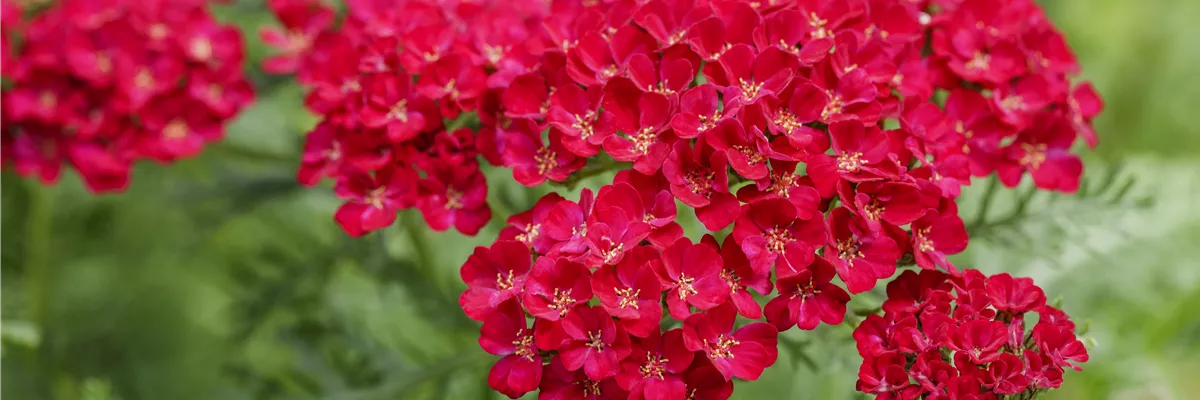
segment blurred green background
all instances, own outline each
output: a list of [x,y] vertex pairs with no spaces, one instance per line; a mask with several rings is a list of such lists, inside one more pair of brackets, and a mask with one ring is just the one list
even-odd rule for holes
[[[41,188],[7,173],[3,175],[0,262],[2,277],[2,394],[7,399],[476,399],[493,399],[483,377],[493,360],[476,345],[478,326],[463,316],[455,301],[463,286],[456,271],[473,246],[490,242],[499,227],[499,219],[474,238],[426,231],[415,211],[403,213],[395,227],[355,240],[345,237],[331,217],[339,202],[326,187],[305,191],[293,183],[302,134],[315,120],[302,109],[300,89],[281,78],[264,76],[253,66],[267,51],[253,33],[273,19],[258,2],[244,1],[217,9],[221,17],[245,27],[251,56],[247,66],[260,89],[260,101],[228,129],[228,139],[207,149],[202,156],[170,166],[139,165],[128,193],[90,197],[72,174],[56,188]],[[984,224],[976,224],[970,250],[957,258],[959,265],[1032,276],[1082,324],[1092,357],[1082,373],[1068,372],[1063,388],[1047,397],[1062,399],[1188,399],[1200,388],[1200,265],[1200,130],[1192,119],[1200,109],[1200,23],[1200,1],[1046,0],[1045,5],[1078,54],[1086,74],[1106,97],[1107,111],[1095,122],[1103,140],[1099,149],[1086,155],[1088,186],[1079,197],[1038,195],[1014,215],[1022,190],[997,196]],[[859,361],[845,325],[804,333],[790,330],[779,362],[757,383],[739,383],[735,398],[851,399]],[[516,187],[502,170],[489,173],[491,201],[509,210],[526,210],[541,193]],[[962,199],[965,220],[975,215],[985,185],[975,184]]]

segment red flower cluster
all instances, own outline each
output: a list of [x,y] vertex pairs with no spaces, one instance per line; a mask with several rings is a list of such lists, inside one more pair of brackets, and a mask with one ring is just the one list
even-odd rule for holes
[[[972,178],[996,173],[1011,187],[1028,172],[1038,188],[1071,192],[1078,187],[1082,164],[1068,149],[1080,135],[1095,145],[1089,122],[1102,106],[1088,84],[1071,85],[1077,66],[1063,39],[1032,1],[736,0],[484,1],[410,1],[401,6],[368,0],[350,2],[348,18],[335,30],[330,11],[313,0],[272,1],[288,32],[263,32],[283,52],[267,65],[277,72],[294,72],[310,89],[307,105],[325,118],[310,135],[299,179],[307,185],[331,175],[346,202],[335,218],[349,234],[358,235],[390,225],[399,209],[417,205],[433,228],[474,234],[491,217],[477,157],[512,169],[514,180],[528,186],[580,177],[580,169],[623,168],[611,183],[572,202],[554,193],[543,197],[531,210],[511,217],[497,242],[474,253],[461,270],[468,287],[460,302],[468,316],[484,323],[481,346],[504,357],[491,372],[491,386],[513,397],[541,387],[543,397],[725,398],[732,378],[754,379],[774,361],[777,330],[842,322],[850,295],[870,290],[908,259],[924,269],[960,273],[946,258],[965,249],[968,239],[955,200]],[[677,203],[687,205],[709,231],[732,230],[721,242],[710,235],[694,244],[675,221]],[[659,329],[665,314],[682,323],[680,331]],[[765,320],[734,329],[734,315]],[[780,291],[762,308],[749,290],[764,295]],[[478,130],[450,127],[478,119]]]
[[[864,360],[859,373],[858,390],[889,399],[992,399],[1060,387],[1064,368],[1081,369],[1075,363],[1087,362],[1089,354],[1074,334],[1075,326],[1062,311],[1046,304],[1044,293],[1028,278],[1014,278],[1007,274],[986,276],[975,270],[968,270],[961,276],[952,276],[939,271],[905,272],[887,286],[888,298],[883,305],[884,315],[869,315],[853,333],[858,349]],[[1038,323],[1030,330],[1026,329],[1025,318],[1030,312],[1038,314]]]
[[242,73],[243,47],[240,34],[235,28],[218,24],[207,11],[203,0],[170,1],[112,0],[64,0],[36,16],[27,26],[18,26],[8,19],[20,11],[4,3],[5,51],[15,35],[20,37],[20,49],[11,59],[6,52],[2,67],[11,83],[4,88],[2,115],[3,166],[26,176],[34,176],[49,184],[57,180],[63,161],[72,164],[92,192],[120,191],[128,186],[132,162],[143,157],[164,163],[198,154],[206,143],[221,139],[224,125],[253,100],[254,91]]
[[[481,149],[492,164],[501,164],[501,156],[495,152],[496,126],[513,126],[514,120],[497,121],[494,114],[477,110],[499,107],[502,89],[539,62],[545,40],[539,23],[551,12],[543,1],[491,1],[474,4],[440,1],[409,1],[400,6],[391,1],[350,1],[347,17],[337,25],[332,10],[317,0],[273,0],[268,3],[286,29],[265,29],[260,36],[282,52],[266,60],[264,67],[271,73],[294,73],[309,90],[305,105],[324,118],[309,135],[298,177],[303,184],[313,185],[326,176],[336,179],[336,193],[347,201],[334,216],[346,233],[357,236],[392,225],[398,210],[419,207],[429,226],[438,231],[452,228],[473,236],[492,216],[486,201],[487,187],[477,159]],[[560,179],[584,164],[583,158],[546,156],[531,143],[541,139],[513,137],[510,153],[572,165],[572,169],[533,166],[533,174],[549,174]],[[473,114],[485,126],[478,131],[462,126],[475,124]]]
[[[721,246],[709,235],[697,245],[682,237],[661,250],[649,245],[636,245],[649,237],[651,228],[647,222],[627,222],[626,208],[600,205],[583,221],[580,204],[560,199],[556,204],[540,203],[550,209],[545,240],[522,233],[514,240],[500,240],[489,248],[479,247],[462,268],[462,275],[469,287],[459,300],[468,316],[483,322],[480,344],[489,353],[504,356],[490,371],[489,385],[514,399],[540,387],[540,398],[624,398],[699,399],[727,398],[733,390],[732,377],[754,381],[777,359],[777,327],[758,321],[734,329],[737,314],[759,319],[763,313],[746,288],[763,293],[771,291],[765,275],[755,273],[738,250],[730,238]],[[667,313],[682,321],[682,328],[663,331],[660,326],[664,313],[662,299],[666,296]],[[551,245],[550,254],[530,259],[529,242]],[[606,190],[596,200],[604,203],[615,192]],[[531,327],[526,321],[526,312],[535,317]],[[597,305],[588,305],[595,296]]]

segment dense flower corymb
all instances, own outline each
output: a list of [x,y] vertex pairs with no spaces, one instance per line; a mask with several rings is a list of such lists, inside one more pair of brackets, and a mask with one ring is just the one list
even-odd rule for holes
[[[25,26],[14,19],[19,12],[6,0],[3,7],[4,45],[0,68],[6,80],[0,112],[3,167],[49,184],[57,181],[64,162],[76,169],[91,192],[123,191],[129,184],[132,162],[146,157],[164,164],[199,153],[206,144],[223,138],[223,127],[254,99],[254,91],[242,73],[243,43],[237,29],[217,23],[208,12],[204,0],[151,2],[126,0],[99,3],[83,0],[63,0],[33,17]],[[20,48],[13,55],[10,40],[20,38]]]
[[[728,398],[737,379],[755,379],[775,361],[778,331],[842,323],[851,294],[876,290],[908,262],[944,281],[970,282],[949,259],[969,242],[957,203],[962,187],[983,176],[1014,187],[1028,174],[1037,189],[1071,192],[1078,188],[1082,165],[1069,149],[1079,140],[1095,145],[1090,123],[1103,105],[1089,84],[1071,81],[1078,68],[1063,39],[1032,1],[956,1],[832,0],[794,1],[681,0],[406,2],[404,7],[353,1],[342,24],[328,23],[329,11],[314,0],[271,1],[289,33],[272,68],[295,73],[308,88],[307,106],[324,118],[309,136],[299,179],[310,185],[327,176],[339,181],[348,204],[337,220],[356,236],[388,225],[383,215],[414,205],[433,229],[476,234],[491,216],[481,161],[511,169],[514,181],[529,186],[613,177],[569,200],[560,194],[545,194],[530,210],[510,216],[495,245],[478,250],[463,265],[465,313],[478,321],[511,309],[511,301],[532,318],[533,342],[544,362],[539,387],[543,398]],[[1022,386],[1016,370],[1041,369],[1054,381],[1051,365],[1080,358],[1065,329],[1043,328],[1036,333],[1050,359],[1000,352],[1013,320],[995,320],[1037,303],[1025,281],[996,278],[995,288],[960,296],[927,321],[896,322],[927,330],[968,363],[987,363],[988,369],[933,386],[976,396],[982,387],[1005,394]],[[864,391],[906,397],[925,389],[909,382],[913,367],[939,379],[964,363],[891,354],[890,341],[865,339]],[[515,398],[531,388],[531,369],[516,363],[508,346],[487,349],[506,358],[490,382],[499,391]],[[711,234],[686,235],[676,218],[689,211]],[[908,304],[889,301],[883,309],[919,313]],[[415,192],[393,177],[420,176]],[[771,298],[763,308],[752,293]],[[927,337],[912,346],[930,349]],[[862,325],[881,325],[877,316]]]
[[[1087,351],[1074,332],[1074,325],[1062,312],[1047,304],[1044,293],[1028,278],[1014,278],[1007,274],[985,276],[977,270],[967,270],[962,276],[956,276],[937,271],[906,271],[887,286],[888,298],[884,304],[884,316],[870,315],[853,333],[864,361],[859,373],[858,390],[885,398],[959,398],[967,394],[976,398],[993,398],[1056,388],[1062,384],[1063,368],[1081,369],[1077,364],[1088,361]],[[1041,316],[1032,328],[1027,327],[1025,321],[1031,313]]]

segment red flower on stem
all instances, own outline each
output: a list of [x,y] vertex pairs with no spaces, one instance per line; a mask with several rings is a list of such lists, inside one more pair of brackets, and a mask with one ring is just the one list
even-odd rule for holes
[[527,326],[523,311],[515,300],[508,300],[500,305],[483,323],[479,344],[486,351],[491,354],[503,356],[491,369],[488,376],[488,383],[490,387],[514,399],[536,389],[541,381],[543,370],[541,358],[534,344],[533,330]]
[[579,307],[568,315],[562,323],[562,328],[570,341],[559,349],[559,356],[568,370],[578,370],[582,368],[589,379],[597,381],[616,376],[619,370],[619,363],[627,357],[631,351],[629,339],[625,331],[613,321],[603,308],[586,306]]
[[489,248],[477,247],[472,255],[468,257],[460,270],[460,275],[468,287],[459,298],[459,303],[468,317],[478,321],[486,320],[489,315],[494,314],[501,304],[510,299],[518,299],[524,290],[526,278],[530,271],[531,259],[528,249],[519,242],[513,241],[498,241]]
[[651,334],[644,338],[633,340],[631,353],[622,363],[620,372],[617,379],[621,386],[630,392],[630,399],[687,399],[687,388],[682,376],[693,361],[694,353],[685,347],[682,329],[674,329],[664,332],[655,329]]
[[688,238],[682,238],[663,251],[661,267],[656,271],[660,281],[668,290],[666,301],[671,317],[682,320],[691,315],[690,305],[705,311],[721,304],[726,295],[727,288],[720,278],[721,258],[714,247],[702,243],[693,245]]
[[835,274],[834,268],[825,259],[817,258],[808,267],[801,269],[793,276],[780,278],[775,282],[780,294],[768,302],[765,308],[766,318],[782,332],[794,325],[804,330],[814,330],[820,322],[832,325],[840,324],[844,318],[850,297],[842,288],[834,285],[831,281]]
[[629,334],[638,337],[645,337],[658,330],[663,314],[661,302],[662,287],[655,272],[662,268],[659,252],[652,247],[640,246],[629,251],[621,262],[614,266],[602,266],[593,273],[591,280],[591,286],[595,295],[600,301],[600,305],[611,315],[616,318]]
[[684,322],[684,343],[690,351],[703,352],[725,379],[729,380],[734,377],[747,380],[757,380],[765,368],[772,366],[778,357],[777,340],[778,332],[773,325],[763,322],[752,323],[734,330],[736,312],[731,305],[723,305],[712,310],[690,316]]
[[342,175],[335,187],[335,191],[339,196],[351,200],[339,207],[334,218],[346,233],[355,237],[390,226],[395,220],[398,211],[411,206],[416,201],[417,189],[416,185],[417,177],[415,172],[407,168],[398,167],[381,171],[374,176],[358,171],[353,171]]

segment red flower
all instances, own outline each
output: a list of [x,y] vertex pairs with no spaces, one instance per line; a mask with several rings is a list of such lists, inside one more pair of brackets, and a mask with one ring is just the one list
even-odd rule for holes
[[951,381],[958,376],[958,371],[955,367],[944,361],[940,352],[931,352],[920,352],[911,368],[910,373],[913,379],[920,385],[922,390],[929,393],[940,393],[944,392],[944,387]]
[[833,41],[813,41],[807,40],[808,28],[804,25],[795,22],[805,20],[805,16],[800,10],[790,9],[785,9],[767,16],[762,25],[754,31],[754,43],[761,52],[773,47],[793,55],[805,66],[811,65],[823,59],[829,54]]
[[568,370],[578,370],[582,367],[589,379],[596,381],[616,376],[619,369],[619,363],[627,357],[631,351],[628,337],[623,329],[617,325],[603,309],[586,306],[580,306],[568,315],[562,323],[562,327],[570,341],[559,349],[559,356]]
[[760,98],[773,95],[783,89],[791,81],[793,66],[786,64],[787,57],[781,57],[779,51],[771,48],[758,54],[751,45],[735,45],[725,53],[719,62],[724,72],[724,77],[708,77],[715,83],[733,88],[729,94],[734,96],[733,103],[741,105],[756,103]]
[[1042,353],[1048,356],[1055,366],[1062,368],[1067,367],[1080,371],[1081,367],[1070,362],[1082,363],[1088,361],[1089,357],[1085,346],[1076,337],[1069,326],[1048,324],[1040,321],[1033,331],[1033,339]]
[[1025,375],[1029,379],[1030,384],[1040,389],[1045,389],[1058,388],[1062,382],[1062,375],[1063,371],[1060,367],[1056,366],[1050,358],[1033,350],[1024,350],[1025,368]]
[[524,244],[535,252],[541,254],[548,254],[555,241],[543,235],[543,226],[551,210],[560,202],[566,201],[556,193],[549,193],[538,200],[532,208],[528,211],[510,216],[507,221],[508,226],[501,231],[498,240],[515,240]]
[[913,255],[918,266],[927,269],[934,269],[939,266],[951,273],[957,273],[957,269],[947,260],[947,255],[956,254],[966,249],[968,238],[964,223],[956,214],[941,215],[936,211],[931,211],[923,217],[913,222],[911,229],[912,235],[911,239]]
[[702,351],[726,380],[735,377],[747,380],[757,380],[765,368],[774,364],[778,356],[777,343],[778,331],[772,325],[762,322],[752,323],[734,330],[736,312],[731,305],[723,305],[712,310],[690,316],[684,322],[684,342],[690,351]]
[[672,105],[666,96],[654,92],[643,93],[628,79],[621,78],[612,80],[605,88],[604,108],[613,113],[615,125],[626,137],[615,135],[607,137],[604,142],[604,148],[615,160],[634,163],[634,169],[645,174],[656,174],[670,151],[670,132],[666,131]]
[[881,107],[875,100],[879,92],[869,80],[866,69],[855,69],[841,76],[836,74],[831,64],[827,62],[819,64],[814,68],[811,82],[797,85],[787,109],[794,115],[797,122],[804,123],[817,121],[831,125],[838,122],[857,120],[859,124],[873,125],[880,117]]
[[609,314],[619,319],[619,323],[629,334],[639,337],[645,337],[658,330],[663,314],[661,303],[662,288],[655,272],[662,268],[659,252],[652,247],[640,246],[629,251],[621,262],[614,266],[602,266],[593,273],[591,280],[591,286],[600,303]]
[[630,399],[687,399],[687,388],[681,376],[692,363],[694,353],[688,350],[684,344],[682,329],[673,329],[663,333],[656,328],[648,337],[634,340],[631,353],[622,363],[620,372],[617,379],[623,388],[630,391]]
[[435,165],[428,172],[428,177],[420,182],[423,194],[417,204],[428,225],[436,231],[443,231],[452,226],[462,234],[473,235],[491,218],[491,211],[486,202],[487,188],[484,178],[477,165]]
[[814,184],[823,197],[831,197],[835,190],[839,181],[858,182],[877,180],[895,175],[892,171],[898,167],[882,165],[888,162],[889,145],[885,136],[876,127],[864,128],[860,122],[847,121],[832,124],[829,128],[834,155],[814,154],[808,162],[806,169]]
[[986,373],[982,374],[982,385],[993,390],[996,394],[1007,395],[1011,395],[1019,393],[1025,390],[1030,385],[1027,379],[1023,374],[1024,364],[1020,358],[1011,354],[1006,353],[1001,355],[996,361],[988,365]]
[[1073,193],[1078,189],[1083,167],[1082,162],[1078,156],[1069,152],[1070,147],[1075,139],[1075,133],[1069,121],[1061,117],[1048,113],[1043,113],[1030,128],[1022,132],[1008,148],[1005,154],[1007,162],[999,167],[998,176],[1007,187],[1015,187],[1020,181],[1025,171],[1029,171],[1037,188]]
[[[676,136],[682,139],[690,139],[695,138],[713,129],[722,121],[730,117],[738,107],[730,100],[726,100],[723,109],[719,108],[721,101],[718,97],[718,90],[711,84],[704,84],[692,88],[683,93],[680,99],[679,110],[671,119],[670,124]],[[732,95],[726,95],[726,99],[733,99]]]
[[881,223],[887,223],[897,226],[906,225],[922,217],[929,210],[936,207],[940,196],[932,195],[927,192],[923,192],[917,184],[911,183],[890,181],[886,182],[862,182],[852,189],[849,183],[845,181],[841,181],[839,192],[842,202],[853,209],[857,215],[864,218],[868,226],[873,230],[878,230],[882,227]]
[[141,137],[141,147],[144,153],[154,159],[165,162],[197,155],[206,143],[220,139],[223,135],[222,120],[207,110],[205,106],[181,92],[176,92],[158,98],[143,111],[143,127],[151,134]]
[[726,400],[731,396],[734,388],[733,382],[725,378],[719,370],[706,357],[694,357],[693,363],[684,374],[684,381],[686,385],[689,399],[706,400]]
[[483,323],[479,344],[486,351],[491,354],[503,356],[491,369],[488,376],[489,386],[511,398],[516,399],[537,388],[541,380],[543,371],[541,359],[534,344],[533,330],[526,325],[523,311],[515,300],[510,300],[501,304]]
[[1048,78],[1041,75],[1030,75],[1013,84],[1002,85],[998,87],[991,97],[993,108],[1002,120],[1012,126],[1020,128],[1027,127],[1034,117],[1055,99],[1061,96],[1066,91],[1065,82],[1057,85]]
[[[649,225],[636,219],[636,215],[632,216],[619,206],[607,204],[605,197],[599,197],[597,201],[597,206],[588,222],[587,243],[589,251],[586,263],[592,268],[602,265],[614,265],[620,262],[626,250],[633,248],[648,236],[650,229]],[[611,190],[605,194],[612,194]]]
[[769,272],[772,268],[776,268],[776,272],[780,277],[790,276],[800,271],[812,262],[815,250],[825,243],[826,236],[824,223],[816,209],[815,203],[802,208],[797,207],[787,200],[780,198],[773,198],[745,205],[734,227],[732,235],[740,244],[754,270],[763,273]]
[[[607,188],[622,194],[614,195],[613,202],[620,202],[630,216],[636,216],[639,212],[638,208],[635,203],[641,206],[642,221],[650,225],[651,232],[647,239],[652,245],[661,250],[673,243],[683,235],[683,229],[675,220],[677,212],[675,199],[669,191],[670,183],[660,175],[645,175],[632,170],[622,170],[613,178],[613,185]],[[632,191],[623,187],[622,183],[627,184]],[[636,201],[639,196],[641,201]]]
[[[235,27],[218,25],[214,20],[207,18],[188,19],[182,26],[174,26],[170,28],[173,36],[188,58],[195,62],[212,66],[223,66],[231,70],[241,68],[244,52],[240,33]],[[152,31],[150,37],[155,35]]]
[[695,208],[698,219],[711,231],[718,231],[729,225],[737,218],[741,205],[734,196],[729,193],[725,153],[716,152],[702,141],[697,142],[695,150],[684,141],[675,142],[674,149],[666,160],[662,167],[662,173],[671,184],[671,192],[684,203]]
[[987,277],[986,291],[993,307],[999,311],[1006,311],[1017,315],[1040,308],[1045,304],[1046,298],[1041,289],[1035,285],[1031,278],[1014,278],[1005,272]]
[[813,330],[821,322],[832,325],[840,324],[843,320],[850,297],[843,289],[831,283],[835,271],[827,261],[818,258],[812,261],[811,265],[798,271],[794,276],[779,278],[776,283],[780,295],[770,300],[766,306],[767,319],[781,331],[785,330],[795,325],[804,330]]
[[982,30],[972,27],[943,30],[934,30],[932,45],[934,53],[948,58],[947,67],[962,79],[973,82],[1000,84],[1026,73],[1022,52],[1012,42],[1001,42],[988,46]]
[[952,288],[947,280],[948,275],[940,271],[932,270],[923,270],[919,272],[910,270],[904,272],[886,286],[887,299],[880,308],[887,313],[901,315],[915,314],[924,311],[936,311],[946,313],[950,312],[950,303],[953,299],[949,293]]
[[407,141],[418,135],[426,125],[426,118],[419,110],[418,102],[427,101],[423,98],[414,96],[410,89],[412,78],[406,73],[399,71],[368,75],[366,86],[364,107],[359,110],[364,125],[370,128],[385,128],[388,140],[397,143]]
[[580,304],[585,304],[591,299],[593,294],[590,282],[591,272],[581,264],[562,258],[540,257],[534,264],[524,287],[523,304],[530,314],[536,317],[550,321],[558,321],[566,316]]
[[866,10],[863,3],[832,1],[828,2],[809,2],[798,4],[798,8],[805,24],[797,24],[804,28],[805,36],[801,42],[806,46],[814,46],[820,49],[832,49],[832,42],[835,34],[842,29],[846,29],[854,19],[864,14]]
[[771,172],[765,179],[758,180],[754,185],[745,186],[737,192],[738,199],[746,203],[752,203],[771,198],[785,198],[798,208],[805,208],[821,203],[820,195],[812,186],[810,177],[795,174],[797,162],[792,161],[770,160]]
[[909,376],[905,369],[905,357],[897,352],[888,352],[876,358],[864,361],[858,374],[859,378],[856,385],[858,390],[866,393],[877,394],[880,398],[909,400],[918,398],[921,393],[920,387],[911,383]]
[[691,84],[696,75],[696,69],[688,59],[681,57],[681,55],[668,53],[662,60],[654,61],[648,55],[640,53],[631,56],[628,61],[629,77],[636,86],[646,92],[662,94],[673,100],[678,99],[679,94]]
[[861,217],[852,216],[848,209],[840,207],[832,211],[828,220],[829,237],[823,255],[835,268],[839,277],[845,282],[850,293],[854,294],[864,292],[874,287],[877,280],[889,278],[895,271],[895,263],[900,255],[895,242],[882,232],[872,232],[866,225],[865,220]]
[[711,15],[711,11],[706,8],[694,7],[690,1],[671,0],[671,1],[658,0],[649,2],[642,6],[634,17],[634,21],[655,39],[663,49],[674,45],[682,40],[687,34],[690,28],[698,21]]
[[1000,349],[1006,342],[1007,336],[1005,325],[999,321],[975,320],[963,323],[952,334],[949,347],[967,356],[974,364],[986,364],[997,360],[1001,354]]
[[987,99],[977,92],[964,89],[955,89],[950,92],[945,104],[945,114],[948,124],[967,141],[962,150],[969,158],[971,162],[971,171],[974,176],[985,176],[993,172],[995,168],[995,159],[998,155],[997,147],[1001,138],[1011,133],[1012,129],[1005,125],[993,111]]
[[1082,82],[1073,89],[1067,101],[1072,122],[1077,133],[1084,138],[1090,148],[1094,148],[1098,143],[1098,138],[1091,124],[1092,119],[1101,112],[1104,106],[1103,101],[1095,90],[1090,82]]
[[627,391],[623,390],[615,379],[611,378],[598,381],[590,379],[582,370],[569,370],[564,365],[562,357],[554,357],[544,368],[543,377],[539,389],[538,400],[611,400],[626,399],[629,395]]
[[[587,86],[607,83],[612,78],[625,75],[626,63],[630,56],[637,53],[643,53],[657,48],[656,40],[632,25],[624,25],[610,32],[587,32],[580,37],[578,43],[569,53],[567,72],[579,84]],[[604,35],[610,35],[611,41],[606,39]]]
[[486,88],[486,73],[480,66],[474,65],[465,57],[458,54],[454,54],[441,58],[432,64],[425,67],[419,75],[417,90],[422,96],[439,101],[443,118],[456,118],[460,110],[473,111],[477,106],[476,101],[483,93]]
[[219,118],[226,119],[233,118],[239,111],[252,103],[254,99],[254,90],[249,82],[236,75],[231,75],[224,71],[194,70],[188,78],[188,92],[191,97],[207,106],[210,112]]
[[562,139],[564,146],[572,152],[582,157],[589,157],[595,155],[606,138],[616,132],[612,113],[607,110],[600,110],[600,104],[603,93],[600,86],[592,86],[584,90],[575,85],[564,85],[550,95],[550,108],[547,114],[547,121],[564,134]]
[[[721,256],[725,267],[720,271],[720,277],[728,287],[730,292],[729,298],[741,315],[750,319],[762,319],[762,310],[758,303],[747,289],[753,289],[761,295],[769,294],[771,290],[770,270],[759,271],[754,269],[734,237],[732,235],[726,237],[721,246]],[[703,240],[715,246],[715,239],[710,235],[706,235]]]
[[666,302],[671,316],[681,320],[691,315],[690,305],[702,310],[707,310],[721,304],[726,295],[726,286],[719,276],[721,269],[721,259],[715,248],[702,244],[692,244],[688,238],[682,238],[664,250],[662,257],[662,267],[656,270],[659,280],[669,291],[666,295]]
[[557,204],[549,211],[543,224],[543,231],[546,237],[556,242],[550,252],[560,252],[573,255],[583,254],[587,249],[587,236],[588,232],[587,219],[592,210],[593,202],[591,190],[584,189],[580,195],[579,203],[568,201],[562,201]]
[[378,172],[374,176],[358,171],[349,171],[341,176],[334,190],[342,198],[351,199],[337,210],[334,220],[350,235],[355,237],[390,226],[394,222],[398,211],[412,206],[416,199],[416,173],[409,168],[395,167]]
[[542,128],[530,120],[514,121],[514,129],[504,134],[504,144],[503,161],[505,166],[513,169],[513,178],[524,186],[534,186],[544,183],[547,179],[562,182],[573,172],[583,168],[587,160],[572,153],[562,145],[562,133],[552,128],[549,132],[549,144],[542,143]]
[[304,60],[305,55],[310,51],[312,44],[318,36],[333,24],[335,16],[331,8],[317,0],[301,0],[299,1],[272,1],[267,3],[284,26],[286,31],[271,27],[264,27],[259,30],[259,35],[263,42],[277,49],[281,53],[266,57],[263,62],[263,68],[266,72],[276,74],[297,72]]
[[516,299],[524,291],[526,278],[530,271],[531,258],[526,247],[515,241],[498,241],[489,248],[477,247],[460,269],[461,277],[468,287],[459,298],[459,303],[468,317],[478,321],[486,320],[489,315],[494,314],[501,304],[510,299]]
[[732,169],[744,178],[755,180],[765,178],[769,172],[767,161],[769,156],[784,157],[772,151],[766,137],[758,127],[752,127],[748,130],[743,128],[742,124],[732,119],[728,119],[723,121],[710,133],[705,136],[716,151],[724,151]]

